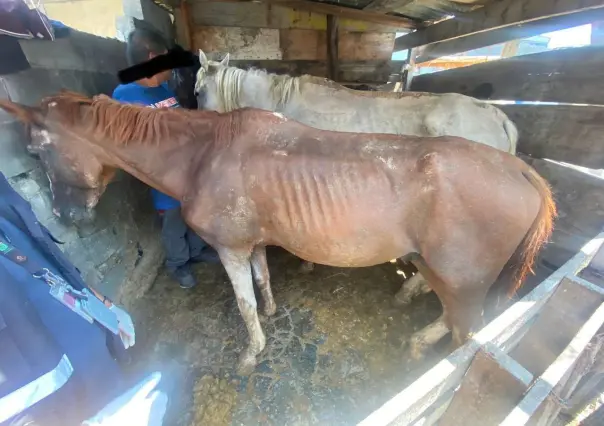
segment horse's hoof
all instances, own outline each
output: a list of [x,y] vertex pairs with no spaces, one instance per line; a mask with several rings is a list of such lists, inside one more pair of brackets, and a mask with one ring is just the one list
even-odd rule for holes
[[314,263],[305,261],[304,260],[300,266],[299,271],[302,273],[309,273],[313,271],[314,269]]
[[256,357],[248,354],[246,349],[240,356],[238,365],[237,370],[237,374],[241,376],[248,376],[254,372],[256,365]]
[[410,304],[412,300],[409,296],[402,294],[397,293],[394,297],[393,300],[393,305],[396,307],[402,307],[406,306]]
[[427,344],[421,336],[415,335],[411,337],[409,344],[410,355],[412,359],[418,361],[422,360],[425,356],[428,346]]
[[277,309],[276,303],[272,302],[274,303],[268,304],[266,304],[263,309],[263,312],[265,316],[270,317],[274,315],[276,313]]

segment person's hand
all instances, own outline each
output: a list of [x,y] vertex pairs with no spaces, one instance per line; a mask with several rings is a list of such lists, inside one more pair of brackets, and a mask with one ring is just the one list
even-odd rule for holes
[[154,389],[161,379],[161,373],[156,372],[128,391],[112,401],[93,417],[83,422],[81,426],[161,426],[166,411],[168,399],[165,393]]
[[133,322],[130,316],[126,311],[114,304],[113,303],[109,309],[115,314],[118,320],[119,328],[119,334],[123,344],[126,349],[127,349],[135,344],[135,331]]

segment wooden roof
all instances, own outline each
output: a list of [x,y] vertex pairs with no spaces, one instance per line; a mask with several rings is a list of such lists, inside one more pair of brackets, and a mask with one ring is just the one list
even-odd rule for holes
[[[404,29],[420,28],[426,25],[446,18],[454,14],[469,12],[493,1],[494,0],[461,0],[457,1],[441,0],[332,0],[328,1],[322,0],[218,0],[232,2],[261,2],[289,7],[300,10],[304,10],[347,18],[387,25]],[[183,0],[153,0],[158,4],[170,9],[177,7],[181,4]],[[204,0],[184,0],[190,3],[200,2]]]

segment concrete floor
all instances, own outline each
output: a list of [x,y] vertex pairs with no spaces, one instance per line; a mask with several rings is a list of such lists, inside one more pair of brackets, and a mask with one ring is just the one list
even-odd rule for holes
[[165,424],[169,426],[258,425],[354,425],[432,366],[445,354],[433,352],[422,362],[410,361],[405,343],[411,334],[437,318],[441,312],[440,302],[433,294],[421,296],[408,308],[396,308],[391,301],[403,278],[392,263],[369,268],[345,269],[317,266],[314,272],[305,275],[299,272],[299,260],[280,249],[269,249],[268,256],[273,289],[279,311],[273,318],[261,320],[268,340],[254,374],[246,378],[235,374],[236,357],[247,342],[247,332],[238,311],[231,286],[221,265],[198,265],[195,270],[200,284],[191,291],[182,290],[166,276],[161,276],[147,294],[131,308],[137,327],[135,366],[144,370],[158,369],[173,377],[177,383],[170,395],[171,403]]

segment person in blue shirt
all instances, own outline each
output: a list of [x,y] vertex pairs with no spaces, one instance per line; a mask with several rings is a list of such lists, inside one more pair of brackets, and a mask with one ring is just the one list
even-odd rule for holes
[[[192,288],[196,283],[190,268],[190,264],[203,261],[215,263],[219,261],[216,252],[203,241],[184,221],[181,214],[180,202],[152,188],[152,196],[155,208],[159,213],[162,223],[162,239],[166,256],[166,266],[171,274],[180,284],[181,288]],[[171,70],[166,70],[149,78],[145,78],[132,83],[119,85],[113,92],[113,98],[121,102],[139,104],[154,108],[175,108],[180,107],[175,95],[169,88],[167,82],[171,76]],[[162,36],[150,30],[144,29],[137,29],[129,34],[127,45],[127,59],[130,66],[145,62],[158,55],[167,53],[169,47]]]

